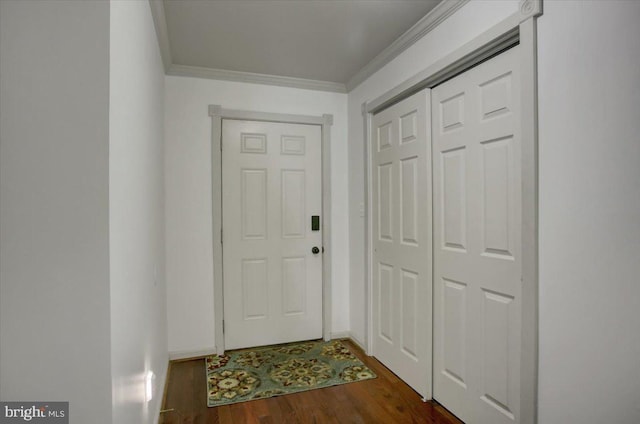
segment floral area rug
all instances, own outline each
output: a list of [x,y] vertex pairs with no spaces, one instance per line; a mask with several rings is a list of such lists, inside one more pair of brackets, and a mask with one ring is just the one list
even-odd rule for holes
[[271,397],[375,378],[375,374],[358,359],[339,341],[324,342],[320,340],[232,351],[222,356],[215,355],[206,358],[208,407],[213,407],[251,400]]

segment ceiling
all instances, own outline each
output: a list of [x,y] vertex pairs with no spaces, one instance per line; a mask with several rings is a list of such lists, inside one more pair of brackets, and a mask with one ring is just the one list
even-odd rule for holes
[[170,66],[177,69],[205,69],[230,73],[248,73],[326,82],[346,86],[358,73],[433,9],[441,0],[164,0],[165,49],[170,57]]

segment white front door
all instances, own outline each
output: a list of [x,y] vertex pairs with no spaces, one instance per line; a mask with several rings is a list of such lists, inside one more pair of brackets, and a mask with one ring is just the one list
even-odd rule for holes
[[431,324],[432,310],[431,195],[429,103],[429,90],[426,89],[375,115],[373,119],[371,154],[372,162],[372,184],[373,264],[372,268],[373,290],[373,355],[425,398],[431,398],[431,363],[432,345]]
[[434,398],[468,424],[503,424],[520,422],[521,275],[521,179],[520,100],[517,46],[433,89],[434,225]]
[[233,120],[224,119],[222,125],[223,247],[224,332],[226,349],[230,349],[322,338],[322,228],[312,228],[312,215],[321,223],[321,127],[316,125],[291,124]]

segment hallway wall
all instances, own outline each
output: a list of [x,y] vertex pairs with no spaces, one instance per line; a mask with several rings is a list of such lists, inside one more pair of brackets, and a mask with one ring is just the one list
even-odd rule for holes
[[539,22],[539,263],[540,267],[539,332],[539,423],[631,424],[640,422],[640,227],[640,45],[640,2],[618,1],[548,1]]
[[[148,1],[115,0],[110,2],[110,91],[109,184],[111,348],[111,363],[114,423],[157,423],[168,363],[165,269],[164,228],[164,71]],[[151,399],[146,399],[147,384],[151,385]]]
[[347,135],[347,95],[343,94],[253,84],[182,77],[166,76],[165,126],[166,133],[166,231],[169,349],[174,354],[212,351],[214,347],[214,307],[213,282],[211,119],[208,114],[208,105],[217,104],[225,108],[277,113],[312,115],[333,114],[334,120],[331,132],[332,226],[333,253],[331,251],[333,288],[332,298],[333,308],[332,332],[344,334],[349,330],[349,275]]
[[70,422],[104,424],[112,423],[111,387],[109,277],[109,2],[46,1],[42,2],[2,0],[0,4],[0,200],[0,398],[4,401],[70,401]]

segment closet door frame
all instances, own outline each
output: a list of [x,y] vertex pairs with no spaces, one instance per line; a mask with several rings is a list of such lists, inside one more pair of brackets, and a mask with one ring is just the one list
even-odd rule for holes
[[520,402],[521,408],[520,423],[533,424],[537,422],[538,338],[538,168],[537,155],[538,145],[537,80],[537,19],[542,13],[542,0],[519,0],[518,11],[484,32],[474,39],[414,76],[375,99],[362,104],[364,132],[365,194],[366,214],[365,212],[365,347],[368,354],[373,353],[372,314],[372,237],[373,231],[371,215],[372,208],[371,161],[372,120],[374,114],[424,88],[432,88],[493,56],[517,44],[520,46],[519,65],[521,72],[521,111],[522,115],[520,132],[522,139],[521,175],[522,181],[522,278],[521,377]]

